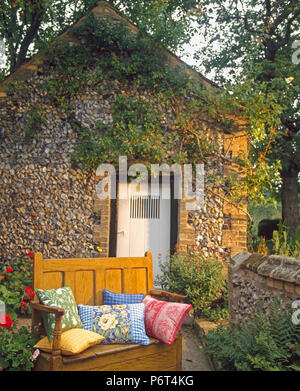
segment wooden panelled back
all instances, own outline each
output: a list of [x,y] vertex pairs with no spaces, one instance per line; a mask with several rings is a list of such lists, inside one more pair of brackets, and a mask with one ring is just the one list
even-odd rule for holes
[[67,259],[43,259],[41,253],[36,253],[34,259],[33,289],[52,289],[62,287],[67,285],[71,287],[77,304],[96,305],[101,305],[103,302],[103,288],[119,293],[142,293],[147,294],[153,287],[152,252],[147,252],[144,257],[120,258],[89,258]]

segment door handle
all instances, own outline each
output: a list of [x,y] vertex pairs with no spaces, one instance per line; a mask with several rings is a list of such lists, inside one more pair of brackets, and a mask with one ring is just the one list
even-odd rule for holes
[[117,233],[117,234],[121,234],[125,235],[127,233],[126,230],[122,230],[118,232]]

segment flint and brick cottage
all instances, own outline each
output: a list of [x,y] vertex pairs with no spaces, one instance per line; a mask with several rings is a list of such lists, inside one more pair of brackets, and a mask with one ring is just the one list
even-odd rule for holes
[[[23,256],[30,250],[42,252],[45,258],[57,257],[98,256],[125,256],[142,255],[147,250],[152,250],[156,267],[158,255],[174,248],[176,243],[183,249],[187,249],[197,243],[206,255],[216,250],[225,251],[233,255],[246,250],[247,224],[246,207],[237,209],[216,193],[204,191],[204,206],[197,211],[186,210],[186,199],[163,200],[159,197],[151,197],[146,191],[140,194],[132,194],[128,202],[108,199],[102,200],[97,197],[96,190],[100,178],[96,176],[96,170],[85,170],[72,162],[71,155],[75,151],[78,140],[78,134],[64,111],[46,99],[52,77],[46,53],[37,54],[18,68],[0,84],[0,200],[0,260],[4,262]],[[120,83],[111,76],[96,85],[95,77],[89,78],[82,88],[73,95],[68,104],[72,109],[76,121],[80,121],[87,129],[94,129],[98,120],[105,124],[111,124],[114,117],[113,106]],[[220,148],[230,158],[248,151],[247,136],[242,132],[231,133],[209,129],[214,135]],[[138,28],[104,1],[98,1],[91,12],[97,19],[114,22],[123,21],[135,35]],[[170,66],[184,68],[194,76],[203,87],[212,91],[218,88],[215,84],[194,71],[173,54],[165,50]],[[205,171],[222,178],[231,169],[213,156],[210,161],[205,163]],[[84,22],[85,17],[53,41],[52,48],[59,42],[67,42],[70,46],[78,44],[76,37],[76,28]],[[150,99],[146,89],[135,93],[144,99]],[[19,95],[14,93],[19,84]]]

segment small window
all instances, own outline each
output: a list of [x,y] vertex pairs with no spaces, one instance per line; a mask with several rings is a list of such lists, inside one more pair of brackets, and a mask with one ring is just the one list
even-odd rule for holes
[[130,218],[135,219],[160,219],[160,196],[131,196],[130,201]]

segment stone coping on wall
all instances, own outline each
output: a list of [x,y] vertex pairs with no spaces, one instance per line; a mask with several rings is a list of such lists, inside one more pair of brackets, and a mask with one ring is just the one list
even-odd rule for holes
[[232,270],[242,269],[243,270],[249,270],[261,276],[292,283],[300,284],[300,259],[277,255],[251,254],[247,252],[243,252],[234,256],[231,260],[231,264]]

